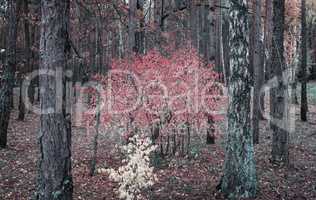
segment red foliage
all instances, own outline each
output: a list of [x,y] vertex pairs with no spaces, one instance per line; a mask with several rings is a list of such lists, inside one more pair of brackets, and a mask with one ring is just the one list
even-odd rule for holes
[[[169,128],[188,123],[200,126],[207,121],[208,115],[214,115],[214,119],[221,119],[214,114],[223,104],[223,92],[221,86],[217,81],[219,78],[219,74],[214,72],[214,66],[205,64],[199,56],[195,49],[189,48],[183,48],[170,53],[166,57],[154,49],[143,56],[135,55],[125,59],[113,60],[111,70],[107,76],[96,76],[95,78],[102,86],[103,90],[100,92],[102,97],[101,116],[102,124],[109,124],[109,122],[114,122],[126,127],[129,123],[139,128],[146,128],[156,122],[166,122],[165,127],[172,126]],[[90,120],[94,121],[94,116],[90,116]]]

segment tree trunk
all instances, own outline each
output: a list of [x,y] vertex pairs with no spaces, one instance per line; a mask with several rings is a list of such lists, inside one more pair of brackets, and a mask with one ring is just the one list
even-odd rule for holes
[[253,30],[253,56],[252,63],[251,63],[253,71],[254,88],[252,108],[253,115],[252,118],[252,128],[253,134],[254,144],[259,144],[259,122],[260,118],[261,108],[260,109],[261,104],[259,103],[261,100],[260,95],[261,97],[260,91],[263,84],[263,76],[264,72],[263,67],[263,63],[261,59],[263,58],[263,51],[261,43],[261,4],[262,6],[261,0],[255,0],[254,5],[254,9]]
[[26,66],[24,64],[24,69],[22,68],[20,68],[18,82],[19,80],[19,89],[20,87],[19,94],[19,104],[18,109],[19,111],[18,116],[18,120],[20,121],[24,121],[25,117],[25,105],[23,101],[23,90],[22,86],[23,82],[24,74],[26,70]]
[[[93,149],[93,154],[90,163],[90,175],[93,176],[94,176],[96,167],[97,159],[98,148],[99,130],[101,113],[100,108],[101,98],[100,95],[102,94],[96,94],[98,95],[97,98],[96,106],[97,112],[95,117],[96,121],[95,130],[95,134],[93,140],[93,145],[92,143]],[[97,16],[96,19],[96,53],[95,60],[96,68],[98,69],[97,73],[101,73],[102,61],[101,47],[102,43],[101,28],[101,23],[100,16]],[[101,15],[101,11],[99,14]],[[104,70],[107,71],[107,69]]]
[[212,116],[210,116],[212,115],[208,116],[208,121],[207,119],[208,125],[207,131],[206,144],[215,144],[215,137],[214,132],[215,134],[215,128],[214,126],[215,122]]
[[[294,80],[292,84],[291,85],[291,102],[294,104],[298,104],[297,89],[297,82],[298,81]],[[297,79],[295,77],[294,77],[294,79]],[[293,70],[295,70],[294,68]]]
[[[265,3],[266,4],[265,7],[266,14],[264,28],[264,65],[265,71],[264,76],[265,82],[269,80],[272,77],[270,73],[271,73],[271,65],[272,37],[272,32],[273,26],[272,28],[273,9],[273,5],[272,0],[266,0]],[[265,110],[264,103],[264,99],[262,101],[262,110]],[[263,93],[262,98],[264,98],[264,96],[269,94],[264,94]]]
[[198,8],[195,4],[194,1],[190,1],[190,30],[192,35],[191,36],[193,46],[196,48],[198,47],[198,23]]
[[307,112],[308,108],[307,95],[307,50],[307,40],[306,21],[306,0],[301,0],[301,11],[302,15],[301,20],[301,41],[302,39],[301,46],[302,55],[301,64],[302,77],[301,88],[301,120],[303,121],[307,121]]
[[[214,13],[215,17],[215,65],[218,70],[221,74],[224,74],[225,72],[224,68],[223,67],[223,59],[222,52],[223,54],[222,47],[223,49],[222,38],[222,13],[220,8],[216,8]],[[221,0],[216,0],[214,6],[221,5]],[[225,82],[222,75],[222,77],[221,76],[220,81]]]
[[95,117],[96,119],[95,130],[95,134],[93,140],[93,153],[92,158],[90,162],[90,176],[94,176],[97,162],[98,144],[99,135],[100,117],[101,117],[100,104],[101,103],[100,100],[101,97],[99,96],[102,94],[98,94],[97,101],[97,112]]
[[[30,62],[31,54],[30,56],[31,51],[30,44],[30,39],[29,24],[28,20],[30,19],[28,17],[29,13],[28,4],[28,0],[24,0],[23,3],[24,22],[24,32],[25,46],[24,44],[25,57],[26,63],[24,67],[24,71],[25,73],[30,72],[32,72]],[[23,96],[22,86],[23,80],[23,76],[21,76],[20,85],[19,107],[19,112],[18,119],[20,120],[24,120],[25,116],[25,105],[23,101],[22,94]]]
[[124,45],[123,30],[123,25],[125,25],[120,22],[122,21],[119,21],[118,24],[119,39],[118,44],[119,45],[118,50],[118,56],[120,59],[124,57],[125,53],[124,55]]
[[10,0],[12,1],[8,1],[8,32],[6,54],[6,65],[4,69],[2,81],[0,85],[0,143],[0,148],[6,148],[7,144],[7,133],[10,116],[11,110],[11,106],[7,106],[12,104],[13,91],[14,83],[14,75],[16,68],[16,53],[17,31],[17,4],[15,0]]
[[139,22],[135,34],[135,52],[141,54],[143,54],[145,50],[145,43],[144,45],[145,39],[145,33],[144,29],[145,25],[144,12],[144,0],[137,0],[137,6],[136,4],[137,14],[140,14],[140,16],[136,15],[136,19],[140,18],[139,19]]
[[[310,29],[311,35],[310,34],[311,39],[311,42],[310,42],[312,53],[313,51],[312,56],[312,63],[311,74],[310,79],[312,80],[316,80],[316,23],[315,25],[312,21],[311,23]],[[316,16],[313,16],[313,20],[315,20],[316,18]]]
[[273,4],[272,0],[266,0],[266,15],[264,27],[264,38],[265,60],[265,71],[266,71],[265,75],[265,79],[268,80],[272,77],[271,72],[271,64],[272,46],[272,37],[273,25],[272,27],[273,19]]
[[209,61],[210,49],[210,27],[211,25],[209,17],[210,13],[210,9],[208,4],[205,4],[203,10],[203,42],[204,40],[203,49],[203,56],[206,61]]
[[136,27],[136,16],[137,0],[130,0],[129,3],[128,23],[128,36],[129,34],[128,41],[128,54],[129,54],[134,51],[135,47],[136,48],[135,44],[136,45],[135,31]]
[[[33,104],[35,99],[36,79],[30,82],[29,91],[29,93],[30,103]],[[30,37],[32,48],[36,43],[36,25],[31,25],[30,28]],[[36,63],[36,53],[34,49],[32,49],[30,50],[31,58],[31,64],[30,71],[33,72],[33,70],[36,70],[35,61]]]
[[271,70],[271,75],[274,75],[276,79],[276,85],[270,91],[270,106],[271,116],[273,119],[271,122],[271,128],[273,132],[272,153],[272,162],[276,164],[282,164],[289,165],[289,151],[288,147],[289,143],[289,134],[287,130],[289,126],[288,122],[289,118],[289,106],[288,85],[287,80],[283,80],[283,71],[287,68],[285,67],[284,48],[284,30],[285,8],[285,0],[273,0],[273,41],[272,45]]
[[229,5],[230,43],[231,47],[230,52],[230,72],[231,70],[229,89],[229,106],[227,114],[228,120],[227,138],[225,159],[224,168],[224,175],[221,181],[221,188],[226,197],[231,199],[250,198],[255,196],[257,188],[256,173],[254,157],[253,137],[251,131],[250,114],[250,74],[247,67],[249,64],[248,56],[249,52],[249,37],[247,6],[246,8],[247,0],[237,0],[235,1],[230,1]]
[[42,89],[40,96],[41,107],[40,126],[39,138],[40,152],[38,175],[37,199],[42,200],[52,200],[57,199],[64,200],[68,200],[72,199],[72,193],[73,189],[72,185],[71,164],[71,129],[70,116],[65,117],[64,110],[60,108],[60,102],[64,103],[64,95],[60,94],[64,89],[64,81],[60,81],[66,68],[67,55],[69,52],[68,35],[69,15],[70,5],[69,0],[62,1],[56,0],[42,0],[42,13],[41,36],[40,44],[41,56],[41,61],[40,70],[54,73],[55,77],[44,75],[40,76],[40,85]]
[[[222,27],[222,35],[223,53],[223,62],[224,74],[226,85],[227,87],[229,84],[230,71],[229,66],[230,66],[229,61],[229,22],[227,9],[225,9],[221,12],[223,13],[222,18],[223,18],[222,21],[223,22]],[[223,6],[228,7],[228,0],[222,0],[223,4]]]

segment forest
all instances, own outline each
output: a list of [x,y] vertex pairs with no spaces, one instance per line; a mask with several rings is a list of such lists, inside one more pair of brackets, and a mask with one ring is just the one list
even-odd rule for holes
[[252,200],[316,200],[316,0],[0,0],[0,200],[214,200]]

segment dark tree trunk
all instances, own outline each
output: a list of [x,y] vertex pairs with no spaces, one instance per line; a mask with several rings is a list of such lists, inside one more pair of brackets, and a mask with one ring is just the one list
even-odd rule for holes
[[203,10],[203,20],[204,24],[203,25],[203,32],[202,30],[203,36],[202,34],[203,38],[203,56],[206,61],[209,61],[210,49],[210,27],[211,25],[209,17],[210,13],[210,9],[208,4],[205,4]]
[[214,123],[215,123],[213,118],[210,114],[210,116],[208,116],[208,122],[207,120],[208,124],[207,135],[206,140],[206,144],[215,144],[215,134],[214,136],[215,130]]
[[93,153],[92,158],[90,162],[90,176],[94,176],[95,174],[96,167],[97,161],[98,145],[99,133],[100,119],[101,115],[100,110],[100,94],[98,94],[97,101],[97,112],[95,117],[96,119],[95,130],[95,134],[93,140]]
[[224,175],[221,181],[221,188],[226,197],[231,199],[250,198],[255,196],[257,188],[256,173],[254,157],[253,137],[251,132],[250,109],[250,74],[247,67],[249,64],[248,56],[249,52],[249,37],[247,6],[246,8],[247,0],[237,0],[235,1],[230,1],[229,5],[230,43],[231,47],[230,52],[230,72],[231,70],[229,89],[229,106],[227,114],[228,119],[227,138],[225,159],[224,168]]
[[[310,79],[312,80],[316,80],[316,25],[312,20],[310,28],[311,36],[310,36],[311,38],[311,42],[310,42],[312,53],[313,51],[312,56],[312,62],[313,62],[312,66]],[[316,18],[316,16],[314,16],[313,19],[314,21]]]
[[136,9],[137,9],[137,13],[141,15],[142,16],[137,16],[136,19],[140,18],[139,19],[139,24],[136,30],[135,35],[135,52],[141,54],[143,54],[145,50],[145,33],[144,29],[145,25],[144,12],[144,0],[137,0],[137,4]]
[[[25,60],[26,62],[24,68],[24,72],[32,72],[30,62],[31,54],[30,56],[31,51],[30,44],[30,39],[29,24],[28,20],[29,20],[28,16],[29,12],[28,5],[28,0],[23,0],[23,5],[24,23],[24,35],[25,43],[24,47],[25,55]],[[24,94],[22,90],[23,77],[21,77],[20,83],[20,87],[19,106],[19,112],[18,119],[20,120],[24,120],[25,116],[25,104],[24,104],[22,95]]]
[[25,68],[20,68],[19,75],[19,80],[18,78],[19,84],[19,89],[20,87],[19,94],[19,104],[18,109],[19,111],[18,116],[18,120],[20,121],[24,121],[25,117],[25,105],[23,99],[23,94],[24,96],[23,91],[22,85],[23,83],[23,79],[25,71],[26,66],[24,66]]
[[271,72],[271,64],[272,46],[272,37],[273,25],[272,27],[273,19],[273,4],[272,0],[266,0],[266,6],[265,10],[266,10],[265,26],[264,31],[265,29],[264,37],[264,41],[265,59],[265,79],[267,80],[271,78],[272,77]]
[[129,3],[128,23],[128,36],[129,34],[128,41],[128,52],[129,54],[135,50],[136,46],[136,40],[135,36],[136,28],[136,16],[137,4],[137,0],[130,0]]
[[263,66],[262,57],[263,59],[263,52],[261,40],[261,28],[262,30],[261,23],[261,4],[262,6],[261,0],[255,0],[254,3],[254,7],[253,32],[253,56],[251,66],[252,64],[253,73],[254,87],[252,109],[253,114],[252,123],[253,138],[255,144],[259,144],[259,123],[261,110],[260,106],[262,105],[259,103],[261,100],[260,95],[261,97],[261,95],[260,91],[263,84],[264,73]]
[[[263,51],[264,55],[263,59],[264,65],[264,75],[263,73],[264,79],[264,83],[265,83],[272,77],[271,72],[271,64],[272,44],[272,34],[273,26],[272,28],[273,8],[273,4],[272,0],[265,0],[265,15],[266,15],[264,23],[264,38]],[[265,93],[264,92],[261,96],[261,105],[262,111],[265,111],[265,107],[264,102],[265,95],[269,95]],[[263,115],[261,115],[261,118],[264,119]]]
[[[32,70],[37,70],[39,69],[40,55],[39,48],[40,44],[40,28],[39,24],[41,16],[40,1],[35,1],[37,2],[32,2],[32,6],[30,6],[31,12],[35,14],[33,15],[36,16],[35,24],[29,24],[31,27],[32,32],[31,36],[32,40],[32,59],[31,57],[32,65]],[[34,100],[39,102],[39,92],[40,88],[38,87],[39,85],[39,78],[37,77],[31,82],[30,89],[30,102],[34,104]],[[37,96],[35,100],[35,98],[36,88],[37,90]]]
[[12,100],[13,96],[14,79],[14,75],[16,68],[16,52],[17,30],[17,4],[15,0],[10,0],[12,1],[8,1],[8,33],[6,45],[7,45],[6,52],[6,63],[4,69],[2,80],[0,87],[0,144],[0,148],[6,148],[7,144],[7,134],[9,121],[10,117]]
[[301,120],[303,121],[307,121],[308,102],[307,101],[307,41],[306,14],[306,0],[301,0],[301,17],[301,41],[302,39],[301,46],[302,55],[301,64],[302,79],[301,86]]
[[[28,94],[30,99],[30,103],[32,103],[33,105],[35,98],[35,93],[36,85],[35,80],[34,80],[31,81],[29,89],[29,94]],[[35,26],[37,25],[31,25],[30,28],[30,39],[32,47],[36,44],[36,40],[35,35],[36,37],[36,30]],[[32,72],[36,69],[35,65],[36,61],[36,53],[34,49],[32,49],[31,51],[30,49],[31,57],[30,72]]]
[[[223,67],[222,42],[222,12],[220,8],[216,8],[214,13],[215,17],[215,65],[218,70],[221,74],[224,74],[225,72]],[[215,0],[215,4],[214,7],[217,7],[217,5],[221,5],[221,0]],[[221,76],[220,81],[224,82],[223,76]]]
[[[100,110],[100,102],[101,104],[100,95],[102,94],[98,94],[97,99],[96,105],[97,111],[95,118],[96,118],[95,133],[93,140],[93,153],[92,158],[90,162],[90,175],[94,177],[97,161],[98,145],[99,133],[100,119],[101,115]],[[98,69],[97,73],[101,73],[102,61],[101,45],[102,45],[101,27],[101,23],[100,16],[97,16],[96,19],[96,54],[95,59],[96,69]],[[101,15],[101,11],[99,14]],[[104,70],[107,71],[107,70],[108,69]]]
[[197,34],[198,41],[197,46],[198,44],[197,48],[200,55],[203,55],[204,53],[204,47],[203,49],[204,44],[203,29],[204,25],[203,20],[204,22],[204,9],[202,5],[198,5],[197,8],[197,21],[198,19]]
[[276,85],[271,89],[270,94],[270,108],[272,120],[271,123],[271,127],[273,132],[272,153],[272,162],[278,164],[284,163],[282,164],[289,165],[289,151],[288,147],[289,143],[289,134],[287,130],[289,126],[288,122],[289,116],[289,110],[288,103],[289,99],[288,94],[288,81],[283,79],[283,71],[287,68],[285,67],[284,50],[284,30],[285,8],[285,0],[273,0],[273,40],[272,44],[271,71],[271,75],[274,75],[276,79]]
[[39,140],[40,152],[38,178],[37,199],[42,200],[53,200],[57,199],[64,200],[68,200],[72,199],[72,192],[71,157],[71,125],[70,121],[71,117],[69,115],[65,116],[64,109],[60,104],[64,105],[64,95],[60,94],[60,91],[64,91],[64,81],[60,81],[66,68],[67,55],[69,51],[68,36],[69,15],[70,5],[69,0],[59,1],[61,0],[42,0],[42,13],[41,36],[40,46],[41,54],[41,62],[40,69],[44,71],[51,71],[55,76],[40,75],[40,85],[42,89],[40,94],[41,110]]
[[[229,78],[230,74],[229,61],[229,24],[228,13],[226,9],[225,9],[221,12],[223,13],[222,18],[222,35],[223,53],[223,64],[225,81],[227,86],[229,85]],[[223,4],[223,6],[228,7],[228,0],[222,0]]]
[[312,75],[312,79],[315,80],[316,80],[316,25],[314,25],[313,34],[313,52],[314,52],[313,56],[313,60]]
[[191,37],[193,46],[196,48],[198,47],[198,15],[198,8],[195,4],[194,1],[190,1],[190,23]]

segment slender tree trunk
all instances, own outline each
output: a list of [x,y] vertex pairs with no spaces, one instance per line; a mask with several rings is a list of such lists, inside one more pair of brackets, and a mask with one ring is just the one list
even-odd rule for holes
[[259,125],[261,109],[260,106],[260,91],[263,84],[263,76],[264,74],[262,58],[263,58],[263,51],[261,41],[261,6],[262,5],[261,0],[255,0],[254,4],[254,15],[253,24],[254,28],[253,29],[253,37],[254,35],[253,42],[253,54],[252,64],[254,85],[253,101],[252,106],[253,117],[252,120],[252,128],[253,134],[254,144],[259,144]]
[[[223,12],[222,19],[223,17],[222,22],[223,22],[222,27],[222,35],[223,53],[223,65],[225,74],[224,75],[227,87],[229,84],[230,70],[229,65],[230,67],[229,60],[229,24],[228,13],[226,9],[223,9],[222,14]],[[222,0],[223,4],[223,6],[228,7],[228,0]]]
[[266,61],[265,59],[266,69],[266,74],[268,80],[271,77],[269,73],[270,72],[271,64],[272,46],[272,40],[273,22],[273,0],[266,0],[266,9],[265,7],[266,14],[264,32],[264,39],[265,51],[266,57],[265,55]]
[[[220,8],[215,8],[215,13],[214,11],[215,19],[215,65],[221,74],[224,74],[225,72],[223,65],[223,59],[222,52],[223,54],[222,47],[223,49],[222,39],[222,12]],[[222,0],[215,0],[215,5],[213,6],[217,7],[217,5],[221,5]],[[224,82],[223,76],[222,76],[220,81]]]
[[204,9],[202,5],[197,5],[197,23],[198,21],[197,30],[197,39],[198,41],[197,46],[198,44],[197,49],[200,55],[203,55],[204,51],[204,47],[203,49],[204,44],[203,29],[204,25],[203,20],[204,22]]
[[70,115],[65,116],[65,111],[64,107],[60,108],[60,104],[64,105],[64,95],[59,91],[64,91],[65,81],[60,81],[66,68],[67,56],[69,52],[68,35],[69,18],[70,4],[69,0],[59,1],[61,0],[42,0],[42,13],[41,36],[40,44],[41,56],[41,61],[40,70],[51,72],[56,76],[54,77],[44,75],[40,76],[40,85],[42,89],[40,95],[41,109],[39,138],[40,154],[38,174],[38,182],[37,199],[42,200],[53,200],[57,199],[64,200],[71,200],[73,188],[71,170],[71,119]]
[[135,52],[140,53],[138,54],[143,54],[145,51],[145,33],[144,29],[145,25],[144,12],[144,0],[137,0],[137,7],[136,5],[137,13],[141,16],[136,15],[136,19],[140,18],[138,19],[139,22],[135,34]]
[[273,132],[272,153],[272,162],[278,164],[284,163],[282,164],[289,165],[289,151],[288,147],[289,143],[289,134],[287,129],[289,126],[288,122],[289,118],[289,106],[288,85],[287,80],[283,80],[283,73],[286,68],[285,66],[284,49],[284,34],[285,4],[285,0],[273,0],[273,41],[272,45],[271,70],[271,75],[274,75],[276,79],[276,85],[270,91],[270,105],[271,117],[273,118],[271,122],[271,128]]
[[[271,72],[271,64],[272,44],[272,34],[273,26],[272,28],[273,8],[273,4],[272,0],[265,0],[265,15],[266,13],[264,28],[264,65],[265,71],[264,76],[265,82],[269,80],[272,77]],[[262,110],[265,110],[264,99],[261,100],[262,104]],[[263,99],[265,95],[269,96],[266,93],[262,95],[262,97]]]
[[215,137],[214,132],[215,134],[215,128],[214,126],[215,122],[212,116],[210,116],[212,115],[208,116],[208,121],[207,119],[208,125],[207,131],[206,144],[215,144]]
[[[95,42],[96,40],[95,46],[96,50],[95,51],[95,59],[96,73],[108,72],[106,71],[109,70],[105,67],[106,68],[102,68],[103,62],[102,63],[103,59],[102,44],[102,32],[101,21],[100,16],[96,16],[96,31]],[[101,12],[100,13],[101,15]]]
[[301,0],[301,11],[302,15],[301,20],[301,41],[302,39],[301,46],[302,55],[301,64],[302,77],[301,88],[301,120],[303,121],[307,121],[307,112],[308,108],[307,95],[307,50],[307,40],[306,21],[306,0]]
[[101,115],[100,106],[100,95],[102,94],[99,94],[97,98],[97,112],[95,118],[96,118],[95,133],[93,140],[93,153],[92,158],[90,164],[90,175],[93,176],[94,176],[97,162],[98,145],[99,133],[100,119]]
[[125,54],[124,50],[124,46],[123,33],[123,25],[119,20],[118,25],[119,38],[118,45],[119,45],[118,50],[118,54],[119,58],[123,58]]
[[209,18],[210,12],[209,4],[206,3],[203,8],[203,29],[202,34],[203,32],[203,56],[206,61],[209,61],[210,43],[210,22]]
[[[298,104],[297,91],[297,84],[296,80],[294,80],[292,84],[291,85],[291,92],[292,90],[291,95],[291,102],[294,104]],[[293,70],[295,70],[294,68]],[[295,79],[295,77],[293,78]]]
[[257,188],[256,173],[254,157],[253,137],[251,132],[250,109],[250,74],[247,67],[249,64],[248,56],[249,52],[249,36],[247,6],[247,0],[237,0],[235,1],[230,1],[229,8],[230,38],[230,43],[231,47],[230,52],[230,72],[231,70],[229,89],[229,106],[227,114],[228,120],[227,138],[225,159],[224,168],[224,175],[221,181],[221,188],[226,197],[231,199],[250,198],[255,196]]
[[[36,85],[35,80],[33,80],[30,82],[29,93],[30,103],[32,103],[33,105],[35,98],[35,89]],[[29,60],[31,61],[30,66],[30,72],[34,72],[32,71],[36,69],[35,65],[36,59],[36,58],[34,49],[31,49],[30,52],[31,59]],[[35,26],[37,25],[31,25],[30,28],[30,39],[32,47],[34,44],[35,46],[35,30],[36,32]]]
[[14,73],[16,69],[16,53],[17,31],[17,2],[14,0],[10,0],[12,1],[8,1],[8,30],[6,54],[6,63],[4,69],[2,81],[0,85],[0,143],[0,148],[6,148],[7,144],[7,133],[11,110],[11,106],[7,106],[12,104],[13,91],[14,83]]
[[19,81],[19,89],[20,87],[19,94],[19,102],[18,111],[19,109],[18,120],[20,121],[24,121],[25,117],[25,105],[23,101],[23,90],[22,86],[23,82],[24,74],[26,70],[26,66],[22,66],[25,68],[20,68],[18,81]]
[[[97,112],[95,118],[96,118],[95,133],[93,140],[93,153],[92,158],[90,164],[90,175],[93,176],[94,176],[96,167],[97,159],[98,148],[99,130],[101,113],[100,108],[101,98],[100,95],[102,94],[98,94],[97,101]],[[99,71],[96,73],[100,73],[101,71],[102,63],[101,46],[102,42],[101,33],[101,23],[100,16],[97,16],[96,19],[96,52],[95,61],[96,67]],[[102,12],[98,13],[101,14],[101,13]],[[107,71],[107,70],[108,69],[104,70]]]
[[[313,62],[312,66],[310,79],[315,80],[316,80],[316,24],[312,23],[314,22],[312,20],[310,27],[311,34],[310,38],[311,36],[311,42],[310,42],[312,53],[313,51],[312,56],[312,62]],[[316,16],[312,16],[313,20],[315,20],[316,18]]]
[[137,0],[129,0],[129,5],[128,22],[128,36],[129,34],[128,41],[128,54],[129,54],[135,50],[136,46],[135,47],[136,43],[135,33],[136,29],[136,14],[137,4]]
[[154,0],[154,19],[155,27],[157,30],[157,32],[155,36],[156,38],[155,37],[155,41],[159,46],[160,42],[162,27],[162,17],[163,7],[162,9],[163,4],[163,0]]
[[197,48],[198,46],[198,23],[198,8],[195,4],[194,1],[190,1],[190,26],[192,42],[194,47]]
[[[31,65],[30,66],[31,51],[30,44],[30,40],[29,21],[28,23],[29,18],[28,17],[29,13],[28,4],[28,0],[23,0],[23,4],[24,22],[24,35],[25,43],[24,47],[26,64],[25,65],[24,72],[32,72]],[[24,120],[25,116],[25,104],[24,104],[22,95],[24,94],[22,90],[23,77],[21,77],[20,83],[20,87],[19,106],[19,112],[18,119],[20,120]]]

